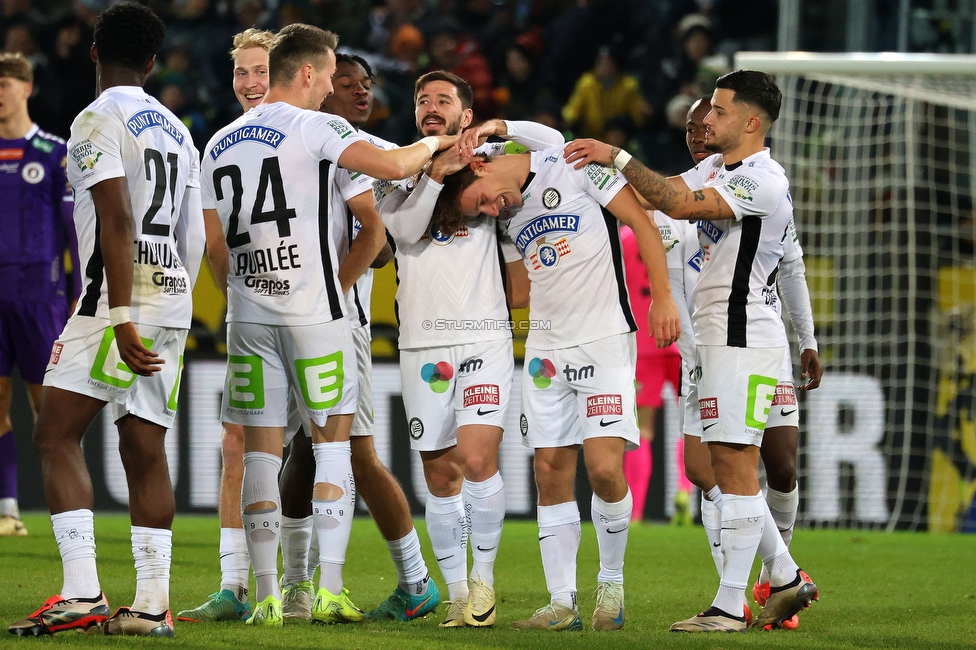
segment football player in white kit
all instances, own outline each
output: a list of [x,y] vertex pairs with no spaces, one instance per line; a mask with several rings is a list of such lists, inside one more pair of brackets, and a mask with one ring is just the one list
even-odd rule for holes
[[[722,573],[721,514],[717,504],[721,502],[721,491],[715,483],[707,445],[701,442],[701,427],[698,405],[688,402],[690,375],[695,357],[694,335],[690,320],[692,290],[697,283],[704,257],[694,224],[689,221],[672,219],[660,211],[653,212],[667,250],[672,289],[682,316],[683,329],[679,344],[683,359],[687,360],[681,389],[680,414],[684,436],[684,460],[687,477],[702,491],[701,512],[710,550],[718,572]],[[792,359],[787,355],[779,377],[760,451],[767,477],[765,499],[786,546],[791,540],[798,503],[795,463],[799,436],[799,418],[793,380]],[[811,306],[805,280],[802,254],[792,221],[788,236],[784,241],[784,257],[780,264],[776,283],[800,339],[802,377],[809,381],[797,387],[801,391],[818,388],[823,371],[818,358]],[[700,163],[711,154],[705,149],[705,127],[703,119],[712,108],[707,97],[696,101],[688,112],[686,142],[695,164]],[[752,590],[757,603],[764,604],[763,591],[768,595],[768,577],[761,576]],[[798,622],[796,615],[782,623],[784,628],[795,629]],[[771,550],[760,544],[760,555]],[[748,621],[751,616],[747,605],[744,613]]]
[[[430,221],[444,175],[460,166],[459,150],[468,155],[491,134],[515,141],[485,145],[485,151],[502,152],[519,144],[531,148],[560,145],[565,141],[557,131],[534,123],[491,120],[466,131],[456,148],[434,161],[416,183],[376,183],[377,206],[395,245],[399,284],[397,294],[402,391],[413,449],[420,452],[429,493],[426,502],[426,522],[434,554],[447,586],[450,600],[444,627],[488,627],[496,620],[493,565],[498,551],[506,506],[504,484],[498,469],[498,452],[509,402],[514,366],[508,310],[497,248],[496,224],[489,218],[474,219],[447,233],[431,226]],[[421,135],[456,134],[472,124],[472,90],[466,81],[450,73],[436,70],[421,77],[415,84],[416,123]],[[474,563],[467,573],[467,549],[470,545]]]
[[281,514],[277,481],[290,391],[298,395],[299,407],[311,420],[316,472],[313,494],[313,516],[320,543],[322,573],[312,613],[314,622],[362,621],[363,613],[353,605],[342,582],[342,571],[352,520],[355,488],[351,470],[349,435],[357,400],[355,353],[337,273],[336,254],[330,231],[331,211],[340,208],[332,197],[336,165],[388,180],[415,174],[439,148],[453,144],[455,138],[429,138],[410,146],[386,152],[363,140],[345,120],[315,111],[332,89],[331,78],[335,68],[336,35],[308,25],[294,23],[279,31],[269,50],[270,85],[263,103],[220,131],[208,142],[203,165],[204,207],[219,215],[230,254],[228,285],[228,387],[224,394],[223,418],[245,426],[244,481],[242,491],[243,522],[258,592],[251,624],[280,626],[283,622],[276,564]]
[[[369,619],[407,621],[422,617],[437,608],[441,599],[435,583],[430,579],[408,503],[401,486],[377,456],[373,443],[373,416],[370,337],[370,303],[373,273],[370,265],[383,266],[392,257],[381,218],[375,208],[372,190],[373,179],[365,174],[340,169],[336,176],[336,185],[347,208],[333,220],[333,237],[340,262],[338,277],[345,296],[348,316],[357,353],[359,401],[351,432],[352,469],[359,497],[365,502],[385,539],[398,573],[398,584],[391,595],[377,608],[367,613]],[[295,615],[302,611],[303,590],[308,589],[314,598],[310,582],[318,562],[318,544],[314,537],[309,551],[311,516],[309,497],[314,465],[308,438],[295,435],[281,477],[282,509],[283,607],[287,618],[291,609]],[[355,55],[336,54],[336,72],[333,78],[334,92],[323,102],[322,111],[345,118],[364,137],[377,146],[386,149],[397,146],[360,130],[371,114],[373,74],[367,61]],[[309,598],[304,608],[307,619],[313,601]]]
[[[240,502],[243,473],[244,432],[241,425],[222,422],[221,451],[221,467],[218,512],[220,524],[219,553],[221,572],[220,588],[202,604],[194,608],[178,612],[176,620],[191,622],[246,621],[252,613],[247,599],[250,562],[244,533]],[[234,65],[233,89],[244,113],[261,103],[268,88],[268,49],[274,37],[273,32],[251,28],[234,36],[230,55]],[[228,271],[228,254],[219,220],[216,216],[208,223],[208,256],[214,276],[226,299],[226,286]]]
[[817,587],[791,558],[759,489],[758,466],[762,438],[788,346],[775,293],[775,272],[784,254],[783,240],[788,236],[793,214],[788,181],[782,167],[771,159],[763,139],[780,112],[781,92],[767,73],[739,70],[719,78],[706,119],[706,148],[717,153],[682,175],[668,179],[652,172],[621,150],[591,141],[576,141],[565,148],[569,162],[612,161],[650,204],[674,218],[697,221],[704,262],[699,280],[693,292],[696,347],[695,382],[687,399],[698,402],[703,442],[707,443],[715,480],[721,491],[723,568],[719,590],[710,608],[699,615],[672,625],[673,632],[744,631],[749,627],[741,611],[753,559],[761,544],[773,549],[762,554],[769,559],[771,594],[754,625],[778,627],[817,597]]
[[518,629],[581,630],[576,594],[576,560],[580,539],[580,515],[573,491],[579,446],[583,447],[588,476],[593,489],[592,510],[600,552],[597,597],[592,623],[595,630],[616,630],[624,626],[623,562],[633,504],[622,470],[623,451],[639,446],[635,391],[636,327],[627,292],[616,217],[633,229],[656,297],[647,316],[650,328],[662,348],[678,339],[678,311],[671,297],[662,241],[619,171],[595,163],[577,171],[563,161],[561,147],[475,162],[446,179],[433,221],[443,231],[467,220],[487,216],[497,219],[513,242],[516,251],[506,251],[506,262],[525,264],[530,282],[530,329],[526,345],[520,425],[524,444],[535,449],[535,472],[539,498],[538,517],[543,568],[552,600],[528,619],[512,624]]
[[[41,460],[45,492],[63,564],[63,587],[30,616],[9,628],[16,635],[38,635],[100,626],[104,633],[172,637],[174,630],[169,608],[169,579],[175,504],[165,456],[164,435],[175,419],[184,345],[191,318],[191,286],[199,265],[203,227],[200,205],[198,156],[185,125],[142,88],[153,67],[165,31],[162,22],[146,7],[126,2],[102,12],[96,22],[91,55],[96,64],[97,98],[76,118],[71,128],[67,174],[75,195],[75,217],[84,283],[83,295],[53,349],[45,376],[41,408],[33,439]],[[89,425],[107,403],[119,430],[120,452],[128,481],[132,544],[136,570],[136,595],[131,607],[120,607],[112,617],[96,571],[91,482],[80,443]]]

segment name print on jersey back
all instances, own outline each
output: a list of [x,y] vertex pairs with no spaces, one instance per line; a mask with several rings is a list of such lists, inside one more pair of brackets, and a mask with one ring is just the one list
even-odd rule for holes
[[228,320],[279,325],[304,325],[333,321],[344,316],[344,302],[337,276],[338,256],[331,232],[333,221],[345,215],[331,190],[337,167],[335,162],[350,143],[363,139],[342,120],[334,116],[302,110],[283,102],[256,107],[216,134],[208,144],[202,170],[204,207],[218,210],[230,254],[230,274],[228,280]]

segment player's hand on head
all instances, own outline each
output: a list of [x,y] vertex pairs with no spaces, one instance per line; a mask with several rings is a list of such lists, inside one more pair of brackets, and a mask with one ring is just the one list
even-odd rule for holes
[[652,301],[648,315],[648,326],[656,340],[658,348],[664,348],[677,341],[681,331],[679,313],[674,300],[669,296],[663,296]]
[[802,377],[807,382],[797,387],[801,390],[813,390],[820,386],[821,381],[823,374],[823,369],[817,351],[812,349],[804,349],[800,354]]
[[564,150],[564,157],[569,164],[574,164],[574,169],[579,169],[592,162],[610,167],[613,163],[613,157],[612,152],[614,148],[610,145],[594,139],[584,138],[574,140],[568,143]]
[[469,127],[463,131],[457,141],[457,150],[460,156],[471,157],[475,155],[475,149],[481,146],[487,139],[491,135],[495,134],[494,120],[490,120],[475,127]]
[[116,341],[120,356],[132,372],[141,376],[151,376],[156,372],[161,372],[161,365],[166,361],[158,357],[158,353],[151,351],[144,346],[134,323],[126,322],[114,327]]
[[471,162],[477,160],[477,157],[461,155],[456,147],[451,148],[440,152],[435,155],[427,172],[430,177],[436,181],[443,182],[444,177],[459,171],[465,167]]

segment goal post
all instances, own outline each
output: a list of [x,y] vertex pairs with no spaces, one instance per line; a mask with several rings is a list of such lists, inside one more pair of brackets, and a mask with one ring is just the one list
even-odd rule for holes
[[783,93],[782,113],[770,132],[771,155],[786,168],[807,267],[821,356],[826,372],[823,387],[807,395],[799,463],[802,520],[809,524],[882,527],[889,530],[976,531],[976,268],[973,199],[976,181],[976,56],[920,54],[840,54],[739,52],[735,68],[763,70],[775,76]]

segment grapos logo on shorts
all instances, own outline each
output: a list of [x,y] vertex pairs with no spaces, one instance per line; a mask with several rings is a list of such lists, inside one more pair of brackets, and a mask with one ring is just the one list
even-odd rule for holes
[[341,401],[344,376],[343,365],[343,354],[341,350],[331,354],[311,359],[299,359],[295,361],[297,376],[305,404],[311,409],[318,410],[330,409]]
[[[109,327],[105,330],[90,372],[90,377],[95,381],[124,389],[129,388],[134,382],[137,376],[133,373],[122,359],[119,353],[113,328]],[[140,337],[143,344],[147,349],[152,350],[153,340]]]
[[262,410],[265,406],[265,398],[262,359],[256,355],[228,355],[228,401],[231,408],[247,410]]
[[777,379],[758,375],[750,375],[749,380],[745,419],[746,426],[760,431],[764,431],[777,385]]

